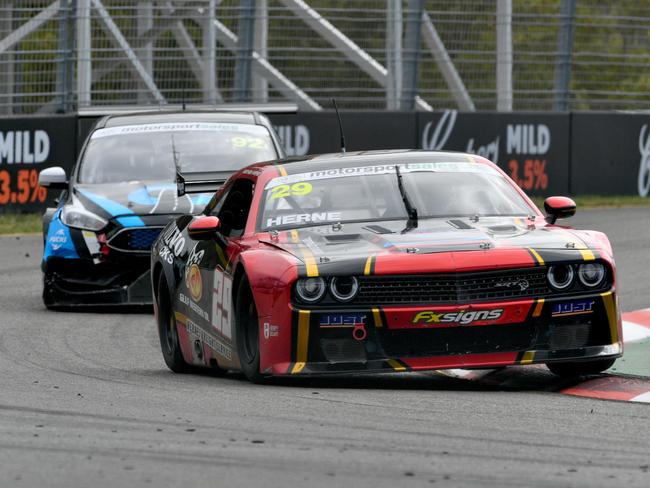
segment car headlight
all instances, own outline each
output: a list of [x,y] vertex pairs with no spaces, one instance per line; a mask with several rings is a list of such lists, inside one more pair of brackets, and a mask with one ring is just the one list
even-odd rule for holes
[[587,263],[579,265],[578,274],[581,283],[586,286],[592,288],[596,287],[601,284],[604,279],[606,274],[604,265],[599,263]]
[[548,281],[553,288],[558,291],[563,291],[569,288],[574,283],[575,274],[573,266],[569,265],[555,265],[549,267],[547,274]]
[[352,276],[350,277],[333,277],[330,283],[330,291],[332,296],[337,300],[343,302],[347,302],[353,299],[356,295],[359,289],[358,280]]
[[107,225],[107,221],[79,206],[64,206],[61,215],[61,219],[64,224],[70,227],[86,230],[99,231]]
[[325,280],[321,277],[312,277],[306,278],[299,279],[296,283],[296,291],[298,296],[303,302],[310,303],[315,303],[322,299],[326,291],[326,285]]

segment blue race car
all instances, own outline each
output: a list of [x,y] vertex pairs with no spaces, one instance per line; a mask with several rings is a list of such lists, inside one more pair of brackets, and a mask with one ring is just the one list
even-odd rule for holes
[[179,196],[177,189],[177,175],[198,180],[209,172],[211,181],[218,180],[225,181],[230,174],[252,163],[284,157],[279,140],[267,118],[259,113],[182,111],[178,112],[135,113],[102,117],[95,125],[86,139],[69,180],[62,167],[44,169],[39,176],[39,185],[63,190],[58,206],[47,210],[43,221],[44,253],[42,262],[43,280],[43,301],[48,308],[112,304],[145,305],[152,303],[149,269],[151,247],[163,227],[172,219],[183,214],[199,213],[211,199],[214,188],[205,188],[210,192]]

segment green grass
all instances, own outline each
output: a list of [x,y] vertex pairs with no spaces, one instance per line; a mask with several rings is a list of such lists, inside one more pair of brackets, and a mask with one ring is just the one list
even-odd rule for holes
[[[593,208],[613,208],[633,206],[650,206],[650,198],[644,198],[637,196],[608,196],[582,195],[572,197],[576,202],[578,209]],[[26,233],[40,233],[42,214],[0,214],[0,235]],[[544,198],[534,196],[533,200],[538,207],[543,211],[543,206]]]
[[41,233],[42,212],[37,214],[0,214],[0,235],[7,234],[34,233]]

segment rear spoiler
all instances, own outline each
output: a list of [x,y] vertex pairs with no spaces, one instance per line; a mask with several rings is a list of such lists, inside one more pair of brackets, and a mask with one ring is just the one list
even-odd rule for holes
[[213,192],[220,188],[235,171],[227,171],[225,172],[198,172],[182,174],[178,171],[176,177],[177,191],[178,197],[192,193],[208,193]]
[[95,106],[85,107],[77,109],[77,114],[81,117],[95,117],[111,115],[119,115],[135,113],[150,113],[173,112],[189,111],[234,112],[257,112],[266,114],[285,113],[297,113],[298,109],[297,104],[287,103],[227,103],[218,105],[200,104],[171,104],[149,105],[129,105]]

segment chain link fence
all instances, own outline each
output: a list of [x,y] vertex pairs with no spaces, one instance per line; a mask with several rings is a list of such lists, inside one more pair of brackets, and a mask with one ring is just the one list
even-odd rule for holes
[[[331,96],[345,109],[432,109],[497,110],[501,97],[510,97],[508,108],[515,110],[650,110],[650,3],[627,0],[205,0],[195,1],[60,0],[0,0],[0,114],[20,114],[70,111],[82,106],[182,103],[264,102],[293,101],[305,110],[329,109]],[[502,5],[509,7],[505,17],[498,12]]]

